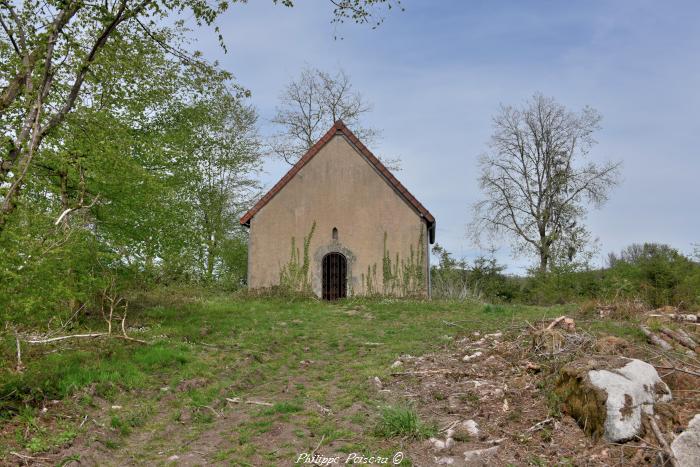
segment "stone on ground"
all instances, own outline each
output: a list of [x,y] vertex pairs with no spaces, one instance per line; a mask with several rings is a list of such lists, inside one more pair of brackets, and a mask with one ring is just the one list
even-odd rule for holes
[[700,466],[700,414],[696,414],[693,419],[689,422],[687,429],[674,440],[671,445],[671,449],[678,463],[678,467],[695,467]]
[[471,439],[479,439],[480,431],[478,425],[474,420],[470,419],[469,420],[463,421],[455,426],[453,436],[455,440],[462,441],[468,441]]
[[574,418],[585,432],[594,438],[602,437],[609,442],[618,442],[628,440],[641,432],[643,414],[654,415],[654,403],[670,401],[671,393],[668,387],[661,379],[653,366],[640,360],[617,357],[602,357],[593,359],[582,359],[569,363],[561,369],[555,392],[563,401],[566,412]]
[[493,447],[468,451],[464,452],[464,458],[467,463],[471,465],[477,464],[478,465],[486,464],[491,465],[489,459],[497,453],[499,449],[499,446],[495,446]]

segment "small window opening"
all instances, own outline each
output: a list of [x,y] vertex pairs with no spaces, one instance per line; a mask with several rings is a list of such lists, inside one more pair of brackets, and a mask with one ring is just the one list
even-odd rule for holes
[[332,239],[334,240],[338,240],[338,229],[334,227],[332,230]]

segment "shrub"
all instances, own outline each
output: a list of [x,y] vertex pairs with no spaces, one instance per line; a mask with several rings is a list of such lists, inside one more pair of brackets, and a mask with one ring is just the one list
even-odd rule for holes
[[654,307],[668,305],[681,306],[696,305],[700,303],[700,265],[671,247],[663,244],[646,243],[642,245],[634,244],[623,250],[619,256],[609,255],[610,267],[605,273],[606,298],[638,298],[648,305]]

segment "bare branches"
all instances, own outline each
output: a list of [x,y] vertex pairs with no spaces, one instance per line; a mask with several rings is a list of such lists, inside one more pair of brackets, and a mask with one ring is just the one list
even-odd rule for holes
[[0,15],[0,26],[1,26],[8,37],[17,55],[21,56],[21,52],[19,47],[12,33],[12,30],[8,27],[3,19],[3,17],[1,13]]
[[[147,344],[146,341],[131,337],[127,334],[126,323],[128,312],[128,302],[123,296],[119,295],[116,286],[116,279],[112,276],[103,291],[101,311],[103,318],[107,325],[107,332],[92,332],[52,337],[35,338],[24,340],[30,344],[46,344],[53,343],[69,339],[94,338],[105,337],[122,339]],[[115,319],[119,320],[121,329],[121,335],[112,335],[112,324]],[[18,366],[21,365],[19,341],[19,337],[17,337]],[[121,309],[121,316],[116,316],[114,313]]]
[[[386,6],[387,10],[391,10],[395,5],[403,11],[400,0],[329,0],[334,7],[334,18],[331,22],[342,23],[349,19],[359,24],[370,24],[373,29],[379,27],[382,23],[384,19],[382,15],[376,15],[375,11],[377,6]],[[282,0],[287,1],[291,4],[291,0]]]
[[[272,152],[290,164],[294,163],[338,120],[343,120],[345,124],[352,128],[357,136],[366,143],[370,143],[377,138],[379,132],[374,129],[362,126],[360,120],[371,111],[371,105],[366,102],[360,93],[354,91],[348,74],[342,69],[333,74],[317,69],[305,68],[297,79],[289,83],[280,97],[280,105],[272,122],[281,128],[271,144]],[[399,162],[393,161],[394,166]]]
[[572,260],[583,250],[589,234],[579,223],[586,212],[586,201],[598,207],[607,199],[607,193],[617,182],[620,163],[608,163],[601,166],[583,160],[595,143],[592,135],[599,127],[600,116],[593,109],[585,108],[579,113],[571,112],[550,98],[537,94],[523,108],[503,107],[494,119],[490,153],[482,157],[480,183],[486,198],[474,205],[475,219],[472,225],[477,241],[484,232],[494,236],[504,234],[512,239],[516,248],[539,257],[541,270],[546,270],[553,261]]
[[79,334],[60,336],[50,338],[42,339],[32,339],[26,340],[27,343],[34,344],[43,344],[56,342],[68,339],[79,338],[93,338],[97,337],[106,336],[108,333],[85,333],[83,334]]

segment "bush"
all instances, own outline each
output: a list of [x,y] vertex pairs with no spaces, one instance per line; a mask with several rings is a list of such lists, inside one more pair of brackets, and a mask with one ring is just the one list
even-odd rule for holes
[[431,275],[432,297],[440,299],[462,300],[467,299],[482,299],[493,301],[510,302],[518,295],[518,279],[506,276],[503,272],[506,266],[498,264],[495,258],[482,256],[475,259],[473,266],[469,267],[464,259],[460,260],[455,260],[450,253],[438,244],[433,247],[433,253],[439,257],[439,264],[431,268]]
[[637,298],[653,308],[667,305],[678,306],[695,306],[700,304],[700,265],[668,245],[646,243],[642,245],[635,244],[628,247],[618,256],[610,255],[610,268],[606,270],[604,279],[605,297],[609,299],[625,298],[630,299]]
[[649,243],[641,245],[632,245],[624,249],[619,256],[614,254],[609,255],[609,268],[594,270],[579,270],[565,266],[559,266],[545,273],[534,271],[526,278],[520,294],[516,299],[527,303],[544,305],[574,302],[584,302],[591,299],[619,303],[640,303],[653,308],[667,305],[683,307],[696,307],[700,305],[700,264],[667,245]]

